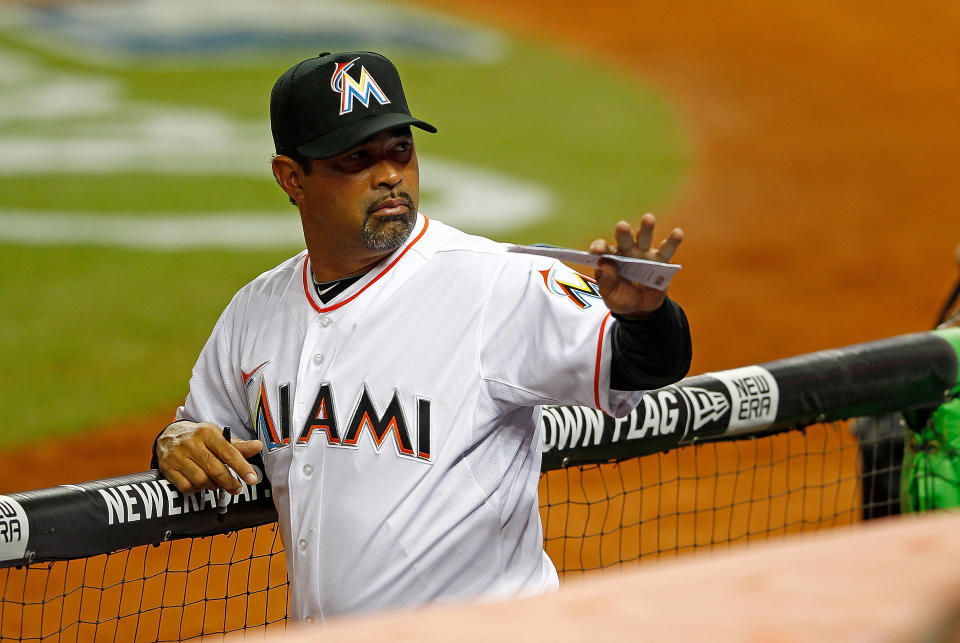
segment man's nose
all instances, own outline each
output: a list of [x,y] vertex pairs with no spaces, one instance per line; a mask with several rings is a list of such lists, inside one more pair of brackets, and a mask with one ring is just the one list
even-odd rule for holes
[[394,163],[389,160],[385,160],[378,164],[376,170],[373,174],[373,187],[376,189],[385,187],[392,190],[401,184],[403,180],[402,175]]

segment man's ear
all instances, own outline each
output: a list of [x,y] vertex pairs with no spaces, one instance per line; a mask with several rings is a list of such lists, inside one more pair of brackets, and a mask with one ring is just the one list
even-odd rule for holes
[[293,202],[299,203],[303,195],[303,170],[296,161],[289,157],[284,155],[276,155],[272,161],[272,168],[274,176],[278,184]]

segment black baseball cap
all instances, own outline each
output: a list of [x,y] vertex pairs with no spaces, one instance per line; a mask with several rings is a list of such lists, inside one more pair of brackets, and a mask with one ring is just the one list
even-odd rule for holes
[[270,104],[271,126],[277,155],[295,151],[309,158],[328,158],[341,153],[380,131],[404,125],[411,125],[432,133],[438,132],[435,127],[412,116],[407,104],[397,69],[385,56],[371,52],[345,52],[336,54],[324,53],[294,65],[280,76],[273,87]]

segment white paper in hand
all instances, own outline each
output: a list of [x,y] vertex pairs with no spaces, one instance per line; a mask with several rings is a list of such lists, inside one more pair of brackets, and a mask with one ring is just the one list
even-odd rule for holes
[[507,251],[511,252],[546,256],[582,265],[597,266],[600,258],[609,259],[615,262],[621,276],[633,282],[662,291],[666,290],[674,274],[681,269],[680,265],[606,254],[600,255],[584,251],[546,245],[537,245],[529,246],[508,244]]

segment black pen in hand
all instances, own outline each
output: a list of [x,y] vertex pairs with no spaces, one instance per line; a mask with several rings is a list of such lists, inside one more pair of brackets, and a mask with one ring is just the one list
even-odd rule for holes
[[[218,489],[217,498],[217,516],[220,521],[224,520],[227,513],[230,500],[230,494],[222,487]],[[229,443],[231,443],[231,430],[229,426],[224,426],[223,431],[223,438]]]

